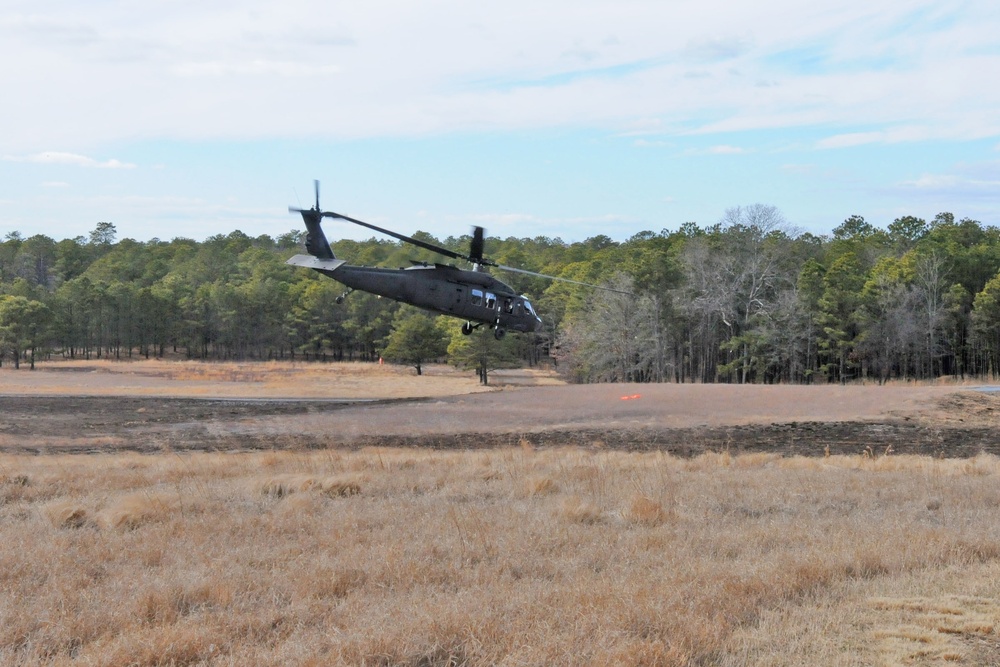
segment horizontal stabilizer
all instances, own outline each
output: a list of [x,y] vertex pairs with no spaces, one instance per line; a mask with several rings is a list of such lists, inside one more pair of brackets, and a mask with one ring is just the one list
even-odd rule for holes
[[300,254],[292,257],[286,261],[286,264],[296,266],[321,270],[332,271],[346,263],[346,260],[340,259],[326,259],[315,257],[311,255]]

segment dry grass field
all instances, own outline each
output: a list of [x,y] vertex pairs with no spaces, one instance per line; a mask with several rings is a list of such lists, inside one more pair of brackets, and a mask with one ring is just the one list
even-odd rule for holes
[[0,466],[0,663],[12,665],[609,665],[997,664],[1000,659],[1000,460],[988,455],[956,461],[891,455],[818,458],[714,454],[685,459],[662,455],[571,449],[524,448],[473,452],[435,452],[413,449],[184,455],[2,456]]
[[445,396],[482,391],[474,374],[460,373],[444,365],[430,365],[427,373],[419,378],[411,367],[365,363],[301,363],[287,362],[227,363],[149,360],[117,362],[106,360],[39,362],[36,371],[14,370],[8,366],[0,368],[0,394],[131,396],[169,396],[239,398],[359,398],[399,398]]
[[[31,420],[7,432],[0,453],[0,665],[999,665],[1000,653],[1000,459],[989,454],[960,458],[903,454],[881,446],[857,447],[855,453],[802,457],[788,453],[715,451],[682,458],[659,451],[628,452],[586,439],[571,447],[547,447],[526,434],[519,445],[475,450],[348,446],[256,452],[241,450],[239,433],[211,441],[233,444],[227,451],[185,451],[159,446],[146,455],[114,449],[148,432],[119,430],[103,453],[67,456],[51,443],[70,431],[63,414],[46,437],[46,455],[31,455]],[[118,370],[56,371],[47,376],[36,396],[83,394],[95,383],[114,396],[112,385],[147,382],[151,395],[183,395],[177,383],[217,383],[235,394],[300,386],[293,372],[234,377],[246,370],[207,365],[194,371],[168,367],[159,391],[153,366],[121,381]],[[993,426],[1000,398],[918,392],[887,392],[881,409],[908,421]],[[427,433],[459,428],[460,408],[479,405],[473,396],[426,403],[307,414],[319,430],[382,413],[398,415],[396,429],[424,406]],[[529,416],[538,396],[566,398],[550,429],[571,422],[602,394],[537,387],[494,394],[512,417]],[[823,390],[818,401],[762,408],[757,394],[728,390],[732,423],[748,424],[756,411],[813,414],[834,396],[833,414],[872,398]],[[619,422],[659,418],[652,403],[595,401],[590,413]],[[102,415],[85,423],[95,449],[111,421]],[[694,388],[689,413],[695,412],[715,388]],[[239,415],[216,422],[217,431],[230,431],[249,419]],[[677,403],[664,400],[664,419],[682,419]],[[89,386],[54,378],[94,374]],[[253,428],[287,423],[254,417]],[[6,373],[0,393],[17,391]],[[341,391],[327,375],[329,397]],[[66,403],[86,410],[87,400]]]

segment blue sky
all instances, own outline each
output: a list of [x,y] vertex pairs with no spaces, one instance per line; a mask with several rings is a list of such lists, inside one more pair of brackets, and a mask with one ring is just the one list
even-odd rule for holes
[[[300,225],[286,206],[311,204],[313,178],[322,180],[322,207],[411,234],[419,229],[443,238],[482,224],[490,235],[581,240],[601,233],[621,241],[642,230],[675,229],[685,221],[714,225],[729,207],[758,203],[776,206],[796,229],[823,234],[854,213],[881,227],[903,214],[931,218],[943,211],[1000,226],[1000,10],[995,2],[842,1],[828,8],[795,1],[646,0],[511,0],[500,5],[456,1],[351,3],[296,0],[89,2],[7,0],[0,9],[0,84],[5,93],[0,116],[0,233],[45,234],[57,239],[87,234],[100,221],[114,222],[121,238],[202,238],[239,229],[250,235],[283,233]],[[371,232],[328,221],[328,237],[367,238]]]

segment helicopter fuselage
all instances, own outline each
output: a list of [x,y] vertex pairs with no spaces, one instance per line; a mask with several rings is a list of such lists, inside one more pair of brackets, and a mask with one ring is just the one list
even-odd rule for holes
[[419,264],[411,267],[396,269],[350,265],[345,260],[320,258],[310,255],[297,255],[286,262],[289,264],[313,269],[353,289],[371,293],[433,312],[484,324],[498,331],[508,330],[525,333],[539,331],[543,325],[528,300],[516,292],[509,286],[485,272],[464,270],[446,264]]

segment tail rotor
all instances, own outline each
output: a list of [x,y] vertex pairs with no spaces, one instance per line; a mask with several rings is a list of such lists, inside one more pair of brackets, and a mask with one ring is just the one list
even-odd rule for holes
[[321,222],[324,215],[320,208],[319,195],[320,186],[318,178],[314,181],[315,199],[315,207],[311,209],[303,209],[290,206],[289,212],[301,214],[307,230],[305,246],[308,253],[320,259],[336,259],[322,229]]

